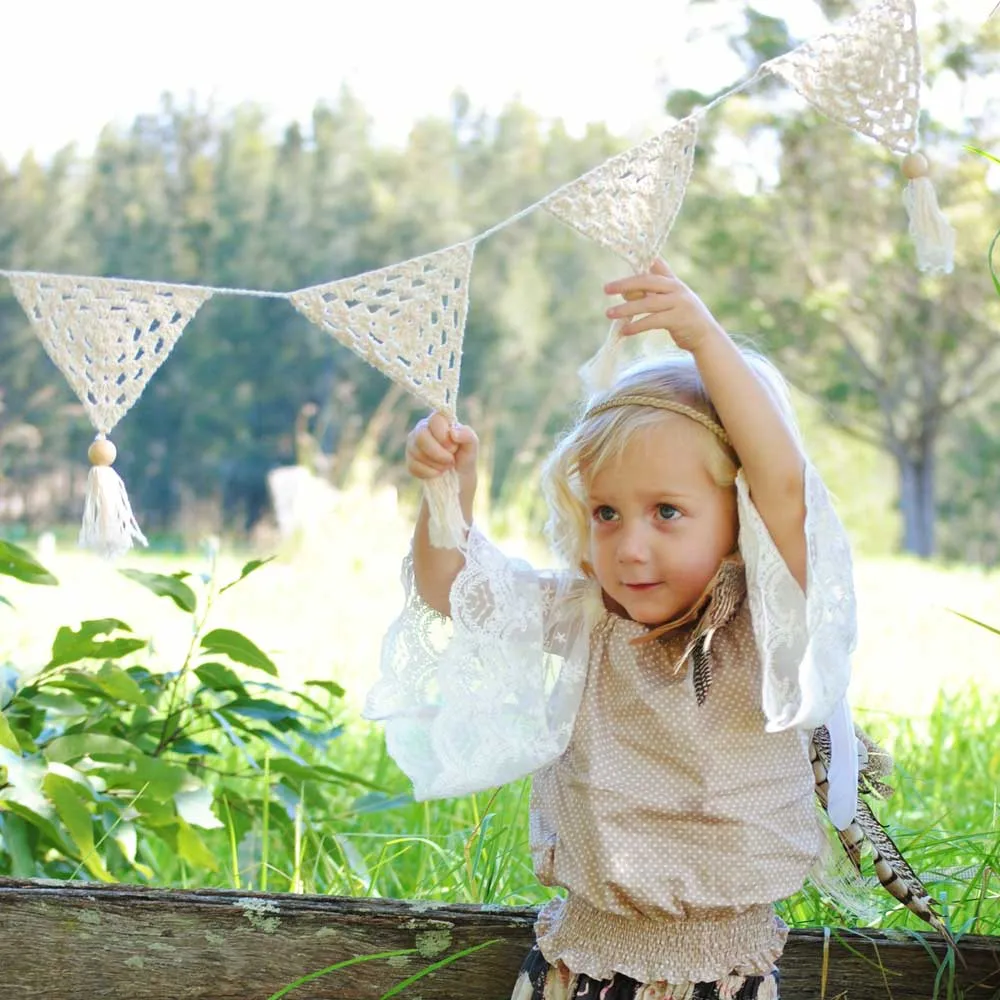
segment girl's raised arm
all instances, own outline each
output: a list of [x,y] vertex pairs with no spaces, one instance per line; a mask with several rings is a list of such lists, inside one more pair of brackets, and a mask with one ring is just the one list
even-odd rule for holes
[[776,546],[794,578],[805,590],[807,553],[805,536],[804,459],[794,431],[783,415],[782,406],[699,297],[675,275],[663,261],[655,261],[650,272],[614,281],[605,286],[606,293],[624,295],[629,301],[608,309],[608,317],[627,320],[620,332],[626,336],[654,329],[666,329],[679,348],[691,352],[704,384],[737,453],[755,505]]

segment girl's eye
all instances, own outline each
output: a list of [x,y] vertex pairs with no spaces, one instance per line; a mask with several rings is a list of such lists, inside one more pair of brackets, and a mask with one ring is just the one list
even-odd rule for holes
[[599,505],[594,510],[592,516],[595,521],[602,523],[608,523],[614,521],[617,517],[617,512],[611,507],[607,505]]
[[660,519],[668,521],[676,519],[680,517],[681,513],[677,508],[670,504],[662,503],[657,506],[657,513]]

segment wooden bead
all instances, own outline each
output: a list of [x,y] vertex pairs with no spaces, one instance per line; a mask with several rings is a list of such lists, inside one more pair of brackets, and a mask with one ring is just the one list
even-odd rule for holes
[[907,179],[912,180],[922,177],[928,176],[930,171],[929,163],[926,157],[919,153],[912,153],[905,156],[902,162],[901,167],[902,172]]
[[104,439],[97,439],[90,446],[88,450],[88,457],[92,465],[97,466],[111,466],[115,461],[117,454],[117,450],[114,444],[110,440]]
[[642,298],[646,294],[642,291],[638,290],[627,291],[622,294],[624,298],[629,301],[634,301]]

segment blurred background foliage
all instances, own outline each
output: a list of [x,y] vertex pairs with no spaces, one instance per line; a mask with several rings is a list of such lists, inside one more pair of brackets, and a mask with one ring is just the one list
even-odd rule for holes
[[[898,162],[878,146],[820,118],[790,91],[772,82],[725,102],[705,120],[696,169],[666,255],[727,325],[773,355],[802,394],[804,417],[818,461],[845,505],[845,514],[861,549],[990,563],[1000,546],[1000,517],[992,501],[998,490],[1000,302],[992,292],[984,251],[1000,220],[995,168],[962,146],[996,147],[997,109],[951,128],[926,117],[921,127],[942,202],[960,233],[956,271],[945,279],[917,273],[901,206]],[[90,158],[69,147],[42,164],[31,153],[0,169],[0,261],[5,267],[286,290],[382,267],[480,232],[628,145],[597,123],[579,137],[513,103],[495,118],[478,113],[469,94],[455,93],[451,117],[420,120],[401,149],[376,145],[364,106],[347,90],[274,138],[273,125],[252,105],[218,116],[169,96],[126,129],[106,128]],[[144,526],[153,534],[188,539],[209,530],[241,536],[268,514],[267,471],[277,466],[310,461],[336,481],[360,451],[376,456],[382,478],[395,479],[403,433],[416,411],[385,379],[277,300],[218,298],[203,309],[115,434],[122,472]],[[623,270],[619,261],[538,212],[480,245],[475,263],[461,386],[460,417],[476,424],[486,444],[490,498],[509,515],[537,521],[536,461],[566,421],[579,391],[575,371],[603,337],[601,284]],[[73,521],[79,509],[90,428],[70,391],[44,354],[5,283],[0,283],[0,522],[10,534]],[[998,27],[989,22],[974,39],[944,15],[924,40],[927,78],[951,75],[964,87],[980,86],[997,69]],[[730,40],[749,69],[798,42],[779,21],[747,7]],[[682,115],[713,97],[688,90],[670,93],[667,108]],[[842,15],[851,4],[826,2],[827,14]]]

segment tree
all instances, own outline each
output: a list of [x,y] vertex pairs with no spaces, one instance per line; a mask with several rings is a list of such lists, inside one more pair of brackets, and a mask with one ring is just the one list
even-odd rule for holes
[[[892,156],[810,111],[786,111],[787,102],[751,103],[734,99],[721,108],[730,135],[746,145],[766,137],[778,145],[776,181],[759,172],[754,195],[720,195],[717,187],[700,195],[716,202],[696,209],[710,224],[690,239],[690,253],[700,271],[725,267],[726,281],[717,284],[721,308],[738,328],[757,330],[798,386],[820,401],[833,424],[890,454],[897,467],[904,550],[925,557],[935,553],[936,476],[943,443],[956,425],[952,420],[974,401],[991,393],[1000,367],[1000,344],[995,333],[1000,307],[989,293],[981,256],[991,230],[983,214],[984,166],[956,154],[973,133],[971,121],[955,132],[927,118],[923,124],[924,143],[937,163],[938,191],[960,233],[955,274],[945,278],[923,278],[916,270],[900,200],[902,180]],[[940,27],[932,72],[968,78],[995,65],[998,36],[972,58],[955,26]],[[754,54],[760,28],[752,16],[744,41]],[[978,133],[989,132],[989,122],[979,121]],[[683,222],[689,222],[690,195]]]

